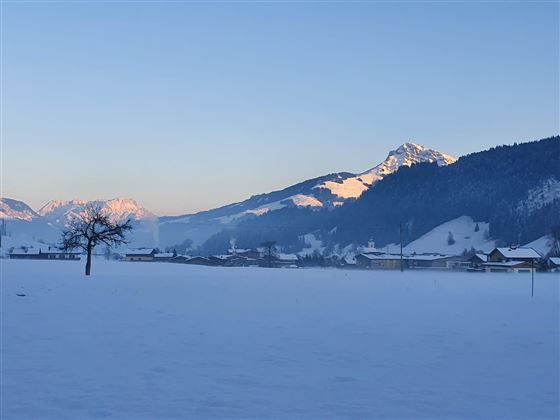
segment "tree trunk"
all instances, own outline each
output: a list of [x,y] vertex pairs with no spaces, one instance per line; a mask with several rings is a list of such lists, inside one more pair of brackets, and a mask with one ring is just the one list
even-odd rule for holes
[[92,250],[91,246],[88,246],[87,251],[87,259],[85,271],[85,275],[88,276],[90,275],[91,271],[91,260]]

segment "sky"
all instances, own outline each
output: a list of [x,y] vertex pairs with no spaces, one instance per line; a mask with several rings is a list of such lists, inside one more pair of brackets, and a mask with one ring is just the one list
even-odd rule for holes
[[498,145],[535,140],[559,134],[559,7],[557,2],[190,2],[11,2],[1,3],[2,196],[22,200],[36,209],[52,199],[131,197],[158,215],[182,214],[217,207],[335,171],[362,172],[382,161],[391,150],[410,140],[458,156]]

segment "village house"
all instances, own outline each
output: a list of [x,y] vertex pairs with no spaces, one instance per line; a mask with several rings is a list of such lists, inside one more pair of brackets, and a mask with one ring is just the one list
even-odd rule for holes
[[483,264],[488,262],[488,254],[477,253],[473,255],[467,260],[470,262],[472,268],[479,268],[483,267]]
[[297,268],[298,260],[299,260],[297,255],[295,254],[278,253],[275,256],[272,260],[273,266],[277,267],[296,268]]
[[522,261],[529,262],[540,259],[543,257],[532,248],[524,247],[501,247],[495,248],[488,254],[488,262],[497,262],[518,261]]
[[420,254],[404,255],[403,258],[405,262],[405,267],[412,269],[461,269],[465,270],[470,265],[465,257],[451,255],[422,253]]
[[150,262],[154,261],[154,257],[156,253],[156,250],[151,248],[146,248],[142,249],[138,249],[130,250],[125,253],[125,261],[132,262],[132,261],[137,262]]
[[169,262],[171,258],[175,257],[178,254],[174,253],[155,253],[153,256],[153,261],[156,262]]
[[548,267],[550,271],[555,272],[560,272],[560,257],[550,257],[548,263]]
[[212,255],[208,257],[208,259],[211,263],[212,261],[212,265],[222,266],[226,265],[227,261],[234,256],[232,255]]
[[243,257],[250,259],[257,260],[261,257],[261,253],[257,250],[251,249],[232,248],[228,250],[228,254],[233,255],[235,255]]
[[[438,254],[416,254],[408,255],[406,254],[402,256],[402,264],[404,269],[455,269],[466,270],[471,264],[463,257]],[[372,253],[364,253],[356,255],[356,262],[359,267],[377,269],[401,269],[401,254],[389,254],[378,252]]]
[[[364,253],[356,255],[355,259],[357,267],[363,268],[376,269],[400,269],[401,265],[401,259],[400,254],[387,254],[381,253],[375,252],[377,253]],[[407,263],[403,255],[403,267],[406,268],[408,267]]]
[[532,248],[516,247],[499,247],[491,251],[488,255],[487,262],[482,264],[487,272],[514,272],[518,273],[536,271],[536,262],[543,257]]
[[193,257],[182,255],[177,255],[175,256],[170,258],[169,261],[169,262],[174,263],[188,263],[188,261]]
[[186,262],[186,264],[200,265],[211,266],[215,266],[216,264],[214,261],[208,258],[200,256],[196,256],[189,258]]
[[484,264],[484,268],[486,272],[499,272],[518,273],[522,273],[526,272],[529,273],[532,271],[536,271],[536,266],[528,262],[522,261],[515,261],[497,262],[493,262],[491,261]]
[[357,262],[356,255],[349,253],[342,258],[340,262],[341,266],[341,267],[350,268],[354,268],[358,267]]
[[9,254],[10,259],[22,259],[45,260],[79,261],[81,257],[79,252],[62,251],[57,248],[48,246],[44,248],[32,248],[34,247],[17,249],[12,250]]

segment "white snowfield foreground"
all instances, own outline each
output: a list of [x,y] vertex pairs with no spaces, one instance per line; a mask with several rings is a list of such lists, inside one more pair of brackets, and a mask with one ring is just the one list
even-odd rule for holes
[[559,414],[559,275],[535,274],[535,297],[531,298],[531,275],[424,272],[346,271],[331,269],[284,270],[256,268],[220,268],[183,265],[94,261],[92,278],[82,276],[83,265],[64,262],[1,260],[2,396],[1,418],[110,418],[127,419],[150,418],[431,418],[557,418]]

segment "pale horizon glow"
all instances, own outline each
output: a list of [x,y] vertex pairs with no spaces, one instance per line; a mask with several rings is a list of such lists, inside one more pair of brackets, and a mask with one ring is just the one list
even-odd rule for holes
[[249,3],[136,3],[2,2],[2,167],[1,196],[26,202],[36,211],[50,200],[132,198],[157,215],[176,215],[214,208],[333,172],[362,172],[380,163],[391,149],[412,141],[457,157],[498,145],[536,140],[559,134],[559,3]]

